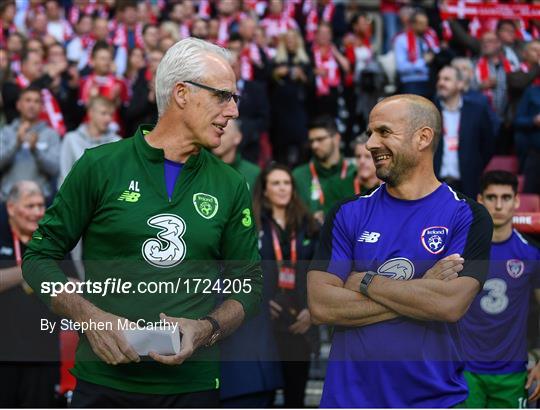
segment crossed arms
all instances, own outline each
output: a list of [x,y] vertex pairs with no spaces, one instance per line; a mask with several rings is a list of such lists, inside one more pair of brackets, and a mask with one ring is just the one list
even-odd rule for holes
[[308,273],[308,302],[313,321],[318,324],[327,324],[347,326],[363,326],[403,316],[421,320],[433,320],[449,322],[455,322],[464,315],[480,288],[480,284],[476,279],[469,277],[458,277],[458,272],[462,270],[464,261],[459,255],[453,254],[439,261],[427,271],[423,278],[405,281],[398,281],[379,276],[375,276],[368,289],[368,298],[359,293],[359,285],[366,272],[352,272],[345,283],[337,276],[327,272],[313,270]]

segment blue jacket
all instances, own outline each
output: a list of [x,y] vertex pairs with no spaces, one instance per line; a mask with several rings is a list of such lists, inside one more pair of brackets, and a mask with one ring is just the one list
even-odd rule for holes
[[[484,105],[464,97],[461,112],[459,128],[459,146],[458,150],[459,164],[459,169],[461,177],[462,193],[471,198],[475,199],[479,191],[480,183],[480,178],[484,169],[493,155],[495,139],[494,130],[491,123],[488,108]],[[439,176],[442,163],[442,159],[444,143],[444,139],[441,134],[441,139],[434,158],[434,166],[436,175]],[[437,102],[439,110],[441,104]]]
[[525,151],[529,149],[533,149],[540,150],[540,127],[534,125],[534,117],[540,113],[540,86],[534,86],[534,85],[527,88],[518,105],[514,124],[515,126],[515,140],[519,152]]

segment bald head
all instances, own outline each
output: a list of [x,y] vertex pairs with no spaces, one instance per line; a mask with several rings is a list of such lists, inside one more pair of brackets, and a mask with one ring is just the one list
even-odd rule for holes
[[433,132],[433,140],[431,146],[433,152],[436,151],[441,135],[442,122],[440,113],[436,106],[429,100],[421,96],[412,94],[402,94],[385,98],[376,105],[374,109],[378,106],[392,102],[402,102],[407,111],[406,114],[408,126],[407,127],[411,135],[416,131],[424,127],[432,128]]

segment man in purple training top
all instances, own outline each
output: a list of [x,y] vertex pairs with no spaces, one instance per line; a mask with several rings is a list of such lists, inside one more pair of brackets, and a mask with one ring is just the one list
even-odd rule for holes
[[[527,408],[527,393],[525,389],[531,386],[533,381],[540,382],[540,364],[530,372],[528,381],[526,372],[527,356],[527,319],[531,289],[535,290],[536,301],[540,301],[540,249],[512,228],[512,219],[515,211],[519,206],[518,181],[516,176],[506,171],[490,171],[483,176],[481,182],[481,192],[478,196],[478,201],[486,207],[492,218],[494,227],[489,272],[482,291],[476,297],[467,313],[460,322],[460,327],[465,355],[465,377],[469,388],[470,394],[465,404],[469,408]],[[530,398],[535,401],[540,395],[540,384],[535,389]]]
[[344,201],[331,212],[323,229],[320,245],[308,276],[308,298],[312,317],[318,322],[336,325],[320,407],[453,407],[465,401],[469,392],[463,374],[457,321],[461,318],[482,286],[486,277],[492,231],[492,221],[485,208],[451,189],[436,179],[433,169],[433,156],[441,135],[441,117],[435,106],[425,98],[414,95],[398,95],[383,100],[374,107],[369,118],[367,147],[373,157],[378,178],[386,183],[369,195]]

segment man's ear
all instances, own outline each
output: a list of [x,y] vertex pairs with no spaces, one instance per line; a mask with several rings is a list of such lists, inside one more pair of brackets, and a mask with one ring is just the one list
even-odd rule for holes
[[179,82],[174,87],[172,93],[171,99],[175,102],[178,107],[182,109],[185,108],[186,102],[187,104],[188,89],[187,85],[185,83]]
[[514,204],[514,210],[517,211],[518,207],[519,209],[520,203],[520,197],[519,192],[517,195],[516,193]]
[[418,147],[420,151],[423,151],[427,149],[431,149],[432,144],[435,136],[434,130],[430,127],[425,126],[417,130],[417,135]]
[[477,202],[481,204],[483,204],[483,198],[481,194],[477,194]]

